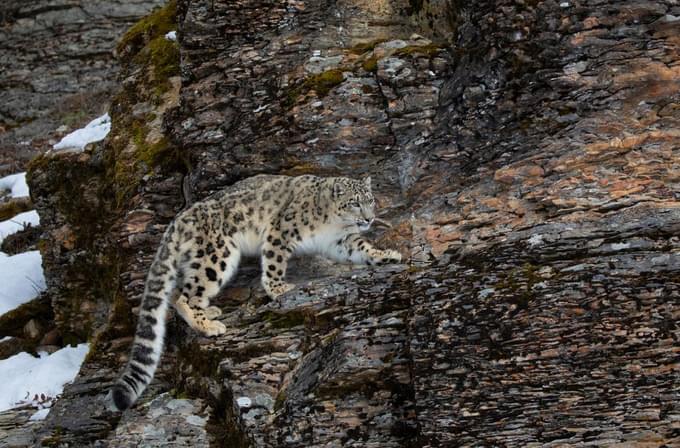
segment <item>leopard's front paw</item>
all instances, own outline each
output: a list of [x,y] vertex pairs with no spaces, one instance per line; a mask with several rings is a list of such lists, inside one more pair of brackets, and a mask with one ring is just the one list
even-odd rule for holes
[[221,335],[227,332],[227,328],[223,323],[216,320],[206,320],[199,323],[198,330],[208,337],[212,337]]
[[287,283],[280,283],[274,284],[264,285],[267,294],[270,298],[274,299],[278,297],[295,288],[295,285]]
[[395,250],[387,249],[380,252],[380,258],[378,262],[379,265],[394,263],[399,263],[402,261],[402,257],[401,253]]

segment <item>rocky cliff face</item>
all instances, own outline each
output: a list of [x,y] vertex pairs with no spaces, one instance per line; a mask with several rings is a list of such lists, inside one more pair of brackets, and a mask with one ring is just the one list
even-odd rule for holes
[[[202,446],[534,446],[545,445],[658,446],[680,444],[677,367],[679,329],[678,186],[678,8],[673,2],[531,1],[424,2],[204,1],[178,1],[133,29],[119,47],[124,55],[123,89],[113,102],[114,131],[108,142],[85,154],[38,159],[31,171],[32,187],[47,226],[54,311],[62,331],[93,339],[94,349],[82,371],[35,436],[39,442],[58,445],[165,446],[173,437]],[[164,369],[138,406],[120,418],[103,410],[102,395],[124,361],[131,332],[130,313],[138,303],[150,257],[166,222],[183,206],[243,177],[259,173],[373,175],[382,216],[395,226],[372,237],[408,255],[406,266],[356,270],[302,259],[291,272],[298,289],[270,303],[259,286],[256,263],[247,264],[218,300],[229,333],[217,339],[202,339],[173,319]],[[61,187],[46,188],[53,173],[61,173],[79,193],[72,207],[104,213],[78,222]],[[179,25],[179,47],[161,40],[168,16]]]
[[107,109],[112,95],[116,90],[117,65],[113,56],[114,44],[126,30],[155,6],[162,4],[162,0],[97,0],[84,2],[68,0],[4,0],[0,6],[0,173],[20,171],[30,158],[50,148],[55,138],[60,137],[70,130],[76,129]]

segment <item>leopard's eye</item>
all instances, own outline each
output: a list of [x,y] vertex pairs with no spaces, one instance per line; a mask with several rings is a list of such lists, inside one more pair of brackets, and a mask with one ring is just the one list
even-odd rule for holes
[[358,208],[360,207],[360,205],[357,201],[353,201],[349,203],[350,208],[351,207]]

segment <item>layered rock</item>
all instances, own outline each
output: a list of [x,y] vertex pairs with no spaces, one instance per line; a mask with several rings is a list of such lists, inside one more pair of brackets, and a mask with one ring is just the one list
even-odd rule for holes
[[[674,445],[678,440],[678,239],[678,124],[677,43],[673,36],[679,9],[670,2],[531,2],[516,0],[441,3],[221,1],[179,1],[178,6],[181,86],[171,69],[160,91],[149,87],[157,84],[151,56],[160,29],[145,30],[130,44],[129,67],[113,121],[120,124],[106,145],[87,156],[87,168],[99,159],[116,202],[95,246],[79,249],[88,254],[120,248],[114,297],[96,303],[110,313],[90,326],[99,329],[95,353],[37,435],[38,440],[76,446],[116,444],[122,434],[139,433],[157,414],[172,422],[210,418],[198,436],[216,446],[403,446]],[[103,410],[103,394],[123,362],[130,332],[129,311],[136,305],[153,248],[163,226],[178,208],[234,181],[259,173],[373,175],[382,218],[393,221],[393,229],[372,234],[385,246],[397,247],[410,258],[405,266],[358,270],[300,259],[290,271],[298,289],[271,303],[258,285],[258,266],[249,263],[217,300],[229,333],[217,339],[200,338],[179,321],[171,321],[168,353],[157,381],[117,429],[117,417]],[[155,398],[163,389],[188,402],[168,411],[168,397]],[[58,162],[35,164],[34,180]],[[159,447],[168,442],[159,431],[147,443]],[[48,190],[38,198],[54,210]],[[86,174],[74,184],[85,185],[93,175]],[[61,280],[70,274],[52,270]]]

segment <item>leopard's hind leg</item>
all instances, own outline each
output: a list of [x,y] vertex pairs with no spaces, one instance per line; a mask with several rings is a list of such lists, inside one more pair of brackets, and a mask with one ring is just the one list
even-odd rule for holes
[[237,269],[240,258],[240,252],[227,242],[218,248],[211,244],[198,248],[194,257],[183,265],[183,274],[178,287],[180,291],[174,303],[177,312],[187,323],[190,327],[208,336],[216,336],[226,332],[226,326],[215,319],[222,313],[219,307],[210,306],[210,301],[233,276]]

